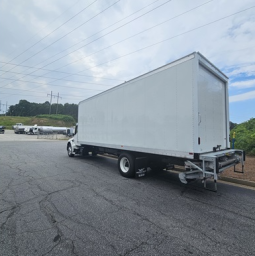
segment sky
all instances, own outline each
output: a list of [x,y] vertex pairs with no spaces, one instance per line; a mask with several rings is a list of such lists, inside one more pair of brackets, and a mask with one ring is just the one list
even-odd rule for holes
[[0,0],[0,88],[1,114],[5,113],[9,106],[17,104],[21,98],[30,102],[43,103],[50,100],[52,91],[52,103],[78,103],[83,100],[154,69],[194,52],[198,51],[229,77],[229,96],[230,122],[241,123],[255,117],[255,0],[143,0],[74,0],[70,1],[56,0],[24,0]]

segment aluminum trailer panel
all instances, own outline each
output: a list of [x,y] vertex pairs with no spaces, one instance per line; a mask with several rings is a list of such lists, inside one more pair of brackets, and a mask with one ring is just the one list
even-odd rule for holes
[[79,110],[78,114],[79,128],[77,143],[111,148],[187,158],[192,159],[195,153],[211,152],[215,146],[220,145],[222,150],[228,148],[228,104],[227,77],[215,67],[199,53],[193,53],[181,59],[138,77],[79,103]]
[[228,82],[226,77],[225,77],[212,66],[208,61],[203,61],[203,56],[198,56],[197,89],[198,91],[197,95],[198,126],[198,139],[201,143],[197,143],[197,147],[196,152],[199,153],[209,152],[213,150],[212,145],[220,145],[221,149],[225,149],[229,148],[229,115],[228,104],[229,106],[228,97]]

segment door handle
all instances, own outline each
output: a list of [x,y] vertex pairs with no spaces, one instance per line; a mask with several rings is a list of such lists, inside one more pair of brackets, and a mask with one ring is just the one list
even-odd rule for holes
[[200,125],[201,121],[201,116],[199,112],[198,114],[198,125]]

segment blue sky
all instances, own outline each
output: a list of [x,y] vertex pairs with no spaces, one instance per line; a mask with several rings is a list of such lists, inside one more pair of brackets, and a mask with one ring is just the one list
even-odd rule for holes
[[[198,50],[209,60],[229,77],[230,121],[237,123],[241,123],[255,116],[255,0],[236,0],[232,1],[220,0],[196,0],[192,1],[178,0],[92,0],[88,1],[78,0],[74,1],[50,0],[39,1],[35,0],[22,1],[18,0],[0,0],[0,89],[1,113],[4,113],[6,105],[13,105],[18,103],[20,99],[41,103],[51,99],[47,96],[52,91],[54,95],[61,94],[60,103],[76,103],[119,84]],[[55,97],[53,103],[57,102]]]
[[229,80],[229,96],[230,106],[229,104],[230,112],[230,119],[237,123],[243,122],[255,117],[255,61],[250,65],[244,65],[240,67],[236,68],[230,68],[224,72],[229,75],[230,79]]

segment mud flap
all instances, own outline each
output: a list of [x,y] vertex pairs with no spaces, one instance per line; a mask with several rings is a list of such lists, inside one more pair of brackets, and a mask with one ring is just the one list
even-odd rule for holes
[[135,159],[135,177],[137,178],[144,177],[147,171],[148,162],[148,158],[146,157],[138,157],[136,158]]

